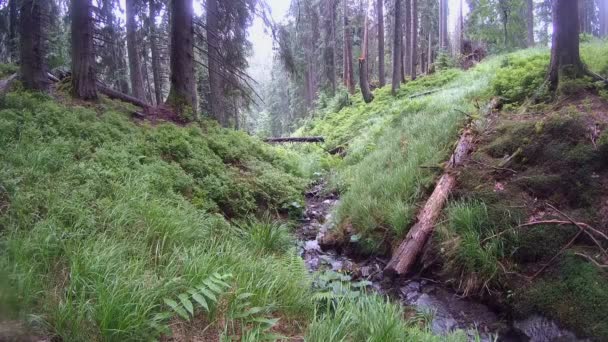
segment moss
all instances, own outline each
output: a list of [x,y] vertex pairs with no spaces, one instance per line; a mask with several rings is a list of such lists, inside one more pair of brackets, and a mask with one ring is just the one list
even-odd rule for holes
[[513,240],[512,247],[514,260],[519,263],[529,263],[541,261],[545,261],[557,254],[562,247],[578,232],[578,228],[574,228],[569,226],[543,225],[524,228],[518,231],[517,238]]
[[515,298],[515,307],[519,315],[526,316],[535,313],[541,313],[560,322],[566,327],[571,329],[584,336],[592,337],[598,340],[608,340],[608,277],[594,266],[588,262],[574,256],[567,256],[561,261],[554,274],[540,280],[529,287],[518,291]]
[[516,152],[520,147],[528,144],[537,131],[537,127],[533,123],[521,122],[509,122],[501,125],[497,130],[496,137],[481,150],[487,153],[494,158],[502,158],[506,156],[509,156]]

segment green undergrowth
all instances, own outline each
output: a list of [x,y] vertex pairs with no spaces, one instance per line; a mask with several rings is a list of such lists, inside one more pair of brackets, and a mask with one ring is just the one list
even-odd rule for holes
[[19,69],[17,65],[11,64],[4,64],[0,63],[0,79],[6,78],[7,77],[17,72],[18,72]]
[[[550,55],[548,49],[542,48],[536,48],[515,52],[502,57],[501,67],[497,74],[492,86],[494,94],[503,98],[503,102],[509,106],[516,106],[521,104],[526,100],[533,97],[538,101],[550,99],[546,84],[543,88],[545,81],[550,60]],[[604,42],[595,40],[589,43],[581,44],[581,57],[589,69],[603,76],[608,78],[608,59],[604,57],[608,54],[608,45]],[[584,84],[574,81],[568,81],[561,85],[559,91],[566,95],[583,86],[594,87],[588,82],[583,80]]]
[[466,119],[465,112],[476,113],[474,101],[487,99],[487,90],[499,60],[493,59],[467,72],[450,69],[409,82],[402,86],[398,96],[392,97],[389,86],[375,91],[375,100],[369,104],[364,104],[358,95],[353,98],[353,104],[336,113],[328,113],[323,117],[311,123],[300,134],[323,135],[328,139],[327,149],[343,145],[347,153],[332,179],[332,184],[343,192],[342,200],[338,210],[338,220],[343,227],[352,226],[361,238],[358,243],[364,252],[378,252],[387,251],[387,242],[395,241],[405,234],[416,212],[417,204],[429,191],[437,174],[435,167],[443,162],[453,147],[459,129]]
[[[457,279],[457,285],[464,293],[484,295],[491,291],[494,298],[512,307],[516,316],[526,317],[535,313],[547,316],[581,336],[604,340],[608,337],[605,299],[608,295],[607,274],[583,257],[564,254],[554,259],[579,231],[576,226],[548,224],[520,227],[523,222],[566,218],[553,212],[548,204],[555,206],[576,220],[603,229],[605,220],[604,202],[606,169],[608,158],[608,124],[597,117],[596,113],[604,106],[592,92],[585,97],[542,107],[546,113],[523,116],[511,113],[503,113],[500,121],[479,143],[478,149],[471,157],[479,163],[472,163],[459,173],[458,188],[454,193],[435,238],[440,244],[438,249],[443,261],[442,268],[448,279]],[[580,250],[590,255],[599,255],[590,239],[579,238],[572,251]],[[531,282],[522,275],[531,276],[548,262],[552,262],[550,267]],[[597,137],[592,137],[590,130],[594,126],[602,133]]]
[[[170,332],[177,319],[201,318],[223,339],[259,340],[283,334],[318,336],[325,341],[323,329],[330,327],[340,330],[343,323],[335,318],[352,309],[378,318],[378,323],[349,322],[349,336],[365,336],[380,341],[407,330],[408,334],[430,338],[430,333],[411,326],[402,316],[397,306],[380,298],[364,295],[343,300],[329,316],[319,311],[310,276],[296,250],[289,222],[276,222],[277,215],[299,217],[302,209],[302,193],[309,180],[301,172],[303,162],[293,152],[268,146],[242,133],[222,129],[210,122],[182,127],[167,123],[154,126],[144,123],[136,124],[129,119],[130,107],[104,98],[97,103],[84,107],[61,103],[45,95],[25,92],[13,92],[0,99],[0,288],[0,320],[18,318],[43,335],[66,341],[132,341],[155,340]],[[329,166],[332,160],[323,158],[310,163],[309,171]],[[291,330],[274,331],[282,322],[293,322]],[[204,324],[193,329],[207,330]]]

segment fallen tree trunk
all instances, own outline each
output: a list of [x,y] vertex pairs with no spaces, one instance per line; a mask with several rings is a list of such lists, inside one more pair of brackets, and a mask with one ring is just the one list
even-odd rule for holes
[[324,137],[316,136],[312,136],[314,137],[279,137],[267,138],[263,140],[264,142],[273,143],[290,143],[288,142],[297,143],[311,143],[324,142]]
[[[139,99],[129,95],[119,92],[108,87],[98,81],[97,84],[97,88],[99,92],[107,96],[112,99],[117,99],[146,109],[150,107],[150,105],[143,101]],[[58,82],[61,80],[54,75],[48,72],[48,79],[54,82]]]
[[98,83],[97,87],[99,92],[107,96],[112,99],[116,99],[144,108],[144,109],[149,107],[149,104],[139,99],[134,97],[114,90],[110,88]]
[[[414,226],[410,229],[405,239],[394,253],[384,272],[389,275],[402,275],[408,273],[416,261],[418,256],[422,250],[431,234],[451,191],[452,191],[456,184],[456,178],[455,169],[463,164],[467,157],[474,147],[474,135],[471,129],[467,127],[461,136],[455,150],[445,168],[444,173],[438,182],[432,194],[417,217],[417,221]],[[497,106],[499,100],[493,99],[488,106],[486,116]]]

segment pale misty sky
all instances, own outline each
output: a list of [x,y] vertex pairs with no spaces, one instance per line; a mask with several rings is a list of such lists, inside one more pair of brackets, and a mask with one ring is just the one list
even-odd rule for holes
[[[252,77],[258,81],[262,81],[270,76],[270,68],[272,67],[273,53],[273,43],[269,32],[265,32],[264,25],[261,19],[256,18],[249,32],[249,38],[253,44],[253,55],[250,59]],[[286,16],[291,0],[266,0],[271,8],[273,17],[276,22],[281,22]],[[460,0],[448,0],[450,12],[448,25],[451,32],[455,28],[459,12]],[[463,12],[465,16],[468,11],[468,6],[464,2]],[[371,2],[376,0],[367,0]]]

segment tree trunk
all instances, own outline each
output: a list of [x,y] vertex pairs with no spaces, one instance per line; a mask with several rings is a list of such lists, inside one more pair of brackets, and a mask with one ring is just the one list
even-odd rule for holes
[[599,36],[603,38],[608,36],[608,0],[598,0],[599,10]]
[[441,51],[448,51],[448,0],[440,0],[440,13],[439,28],[440,32],[439,43]]
[[411,78],[413,80],[415,80],[417,75],[417,65],[418,55],[417,51],[418,39],[418,11],[417,0],[411,0],[411,44],[410,48]]
[[138,43],[137,30],[137,23],[135,18],[136,12],[136,0],[126,0],[126,18],[127,40],[127,47],[132,94],[134,97],[145,100],[144,82],[142,72],[142,67],[140,58],[141,54],[141,50]]
[[369,16],[366,10],[365,14],[364,25],[364,34],[363,43],[361,51],[361,55],[359,59],[359,72],[360,86],[363,98],[366,103],[369,103],[373,101],[374,97],[370,89],[368,78],[367,56],[368,48],[368,18]]
[[354,94],[355,92],[354,74],[353,61],[352,46],[353,34],[349,24],[348,13],[347,0],[344,0],[344,35],[345,73],[345,84],[350,94]]
[[404,24],[405,30],[405,37],[404,41],[402,48],[402,59],[404,64],[403,71],[407,76],[411,76],[411,62],[410,58],[411,58],[409,51],[411,48],[411,41],[412,37],[411,30],[411,0],[405,0],[404,7],[405,5],[405,15],[404,19],[405,25]]
[[161,104],[163,102],[162,87],[161,67],[160,54],[158,44],[158,32],[155,19],[158,14],[158,4],[153,0],[149,0],[150,24],[150,40],[152,59],[152,66],[154,85],[155,99],[157,104]]
[[8,7],[9,5],[9,43],[8,41],[9,49],[9,55],[11,63],[17,63],[19,59],[18,52],[18,42],[17,35],[18,17],[17,0],[9,0]]
[[335,36],[334,32],[335,28],[335,17],[337,1],[335,0],[325,0],[324,39],[324,56],[325,72],[327,80],[326,88],[331,96],[334,96],[337,88],[336,79],[335,44],[334,40]]
[[433,63],[433,36],[432,31],[429,31],[428,39],[428,43],[427,66],[426,72],[429,73],[431,66]]
[[96,77],[95,64],[95,57],[93,39],[93,25],[90,0],[72,0],[71,7],[72,20],[71,27],[72,63],[72,92],[75,97],[85,100],[92,100],[97,99]]
[[531,47],[535,45],[534,36],[534,0],[527,0],[526,22],[527,26],[527,41],[528,47]]
[[402,67],[401,56],[402,32],[401,13],[401,0],[394,0],[394,20],[393,27],[394,25],[393,40],[393,59],[392,82],[392,94],[396,95],[400,88],[401,80]]
[[207,62],[208,68],[208,74],[210,93],[209,104],[211,117],[215,118],[224,128],[230,125],[223,100],[223,80],[220,71],[221,67],[219,62],[224,59],[220,56],[219,28],[219,5],[218,0],[207,0],[207,49],[209,58]]
[[579,44],[579,25],[578,2],[570,0],[553,0],[552,12],[553,18],[553,36],[551,54],[551,60],[548,75],[548,79],[551,90],[556,90],[559,84],[559,80],[562,75],[571,78],[581,77],[584,73],[585,69],[580,58]]
[[386,85],[385,64],[385,59],[384,36],[384,7],[383,0],[376,0],[377,7],[376,12],[377,12],[378,38],[378,61],[379,83],[380,87],[384,87]]
[[184,113],[184,111],[191,111],[192,116],[186,119],[195,119],[197,108],[194,65],[193,36],[194,32],[193,25],[193,0],[173,0],[171,3],[171,67],[171,87],[166,103],[171,106],[179,113]]
[[46,91],[49,85],[48,76],[48,70],[46,61],[47,27],[43,24],[47,22],[49,13],[49,4],[47,1],[25,0],[21,0],[20,33],[20,46],[21,64],[20,66],[21,78],[25,87],[32,90]]

